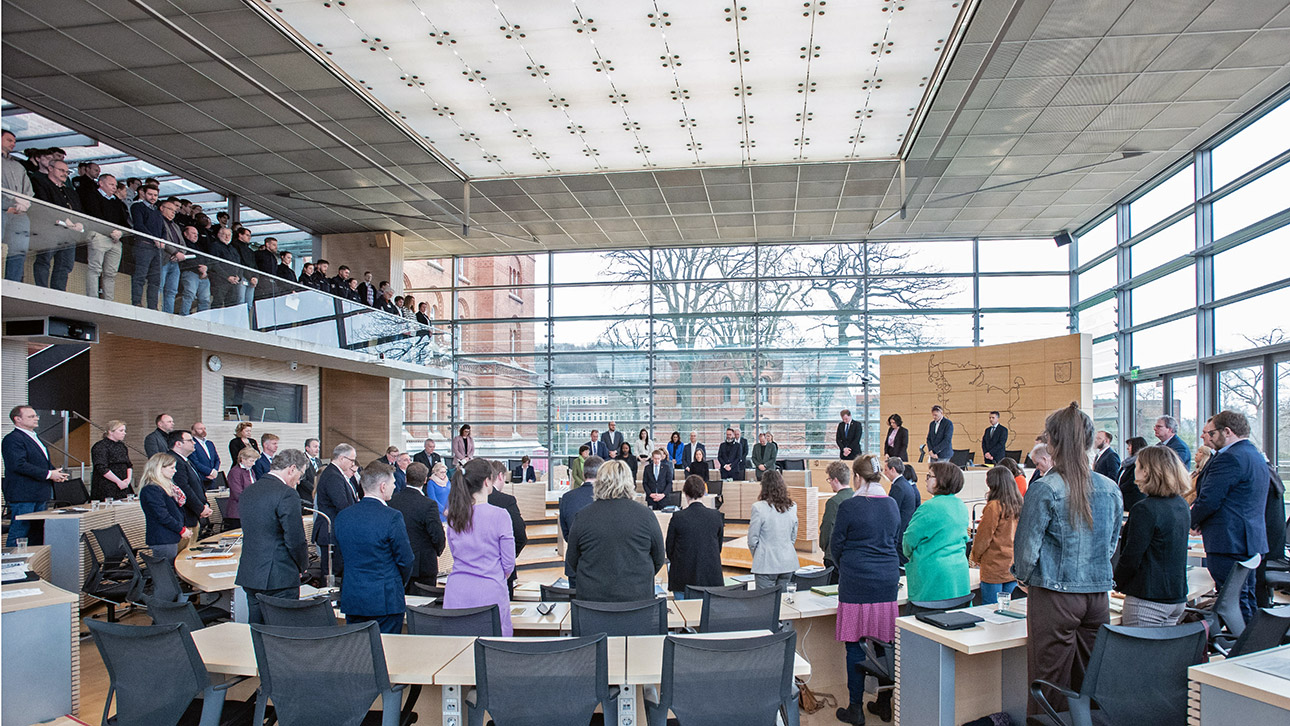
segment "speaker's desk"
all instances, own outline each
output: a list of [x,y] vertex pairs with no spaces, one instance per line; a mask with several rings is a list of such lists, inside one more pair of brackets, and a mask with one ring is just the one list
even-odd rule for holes
[[1189,683],[1189,726],[1249,726],[1253,724],[1290,724],[1290,645],[1235,658],[1191,667],[1188,671]]

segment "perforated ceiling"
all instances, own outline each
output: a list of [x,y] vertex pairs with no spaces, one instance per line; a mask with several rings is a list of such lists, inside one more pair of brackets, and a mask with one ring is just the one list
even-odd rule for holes
[[280,17],[472,178],[812,161],[891,159],[898,155],[960,10],[959,0],[811,0],[774,2],[574,0],[559,2],[524,0],[272,0]]

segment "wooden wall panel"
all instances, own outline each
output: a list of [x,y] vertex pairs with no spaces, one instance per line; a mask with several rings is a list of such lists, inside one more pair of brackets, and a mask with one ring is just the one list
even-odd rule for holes
[[392,444],[402,447],[402,381],[393,381],[387,378],[327,369],[323,369],[321,378],[320,428],[324,459],[338,443],[349,443],[357,449],[360,465],[385,454],[386,447]]

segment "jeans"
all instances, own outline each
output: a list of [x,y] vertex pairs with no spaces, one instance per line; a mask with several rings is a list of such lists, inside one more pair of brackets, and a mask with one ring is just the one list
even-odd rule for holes
[[3,242],[8,248],[8,252],[5,262],[4,279],[8,281],[22,282],[24,276],[26,255],[29,249],[30,227],[30,221],[26,214],[6,214],[0,211],[0,222],[3,226]]
[[181,273],[181,289],[178,314],[187,316],[191,312],[194,298],[197,302],[199,311],[208,311],[212,305],[211,282],[209,278],[201,278],[195,270],[188,270]]
[[134,270],[132,274],[132,304],[136,306],[144,305],[145,287],[147,294],[147,308],[152,309],[158,309],[158,297],[160,284],[161,266],[161,252],[152,241],[136,241],[134,248]]
[[247,601],[248,617],[248,623],[264,624],[259,602],[256,598],[256,594],[262,594],[267,596],[299,600],[299,586],[285,588],[260,590],[248,588],[244,588]]
[[755,587],[758,590],[771,589],[779,589],[783,590],[792,580],[793,572],[778,574],[758,574],[754,573]]
[[33,266],[34,281],[36,285],[63,291],[66,290],[68,278],[74,266],[75,260],[75,249],[71,247],[66,247],[61,249],[41,251],[36,254]]
[[45,510],[48,502],[8,502],[11,512],[12,520],[6,541],[6,547],[14,547],[18,538],[28,538],[31,523],[27,521],[19,521],[18,516]]
[[[1205,561],[1206,566],[1220,591],[1228,577],[1241,562],[1248,560],[1251,556],[1225,554],[1207,553]],[[1243,586],[1240,597],[1240,609],[1245,622],[1249,623],[1253,617],[1256,609],[1255,588],[1255,571],[1250,571]]]
[[161,292],[161,311],[167,313],[174,313],[175,299],[178,292],[180,277],[180,271],[178,262],[162,259],[161,264],[159,287]]
[[858,705],[863,703],[865,691],[865,675],[858,667],[865,662],[865,652],[860,642],[845,642],[847,685],[850,705]]
[[89,244],[87,260],[86,295],[93,297],[99,297],[100,282],[102,287],[102,299],[111,301],[115,299],[115,280],[122,255],[122,247],[120,241],[99,233],[92,233]]
[[1011,594],[1015,589],[1017,584],[1016,581],[1001,584],[989,583],[982,581],[980,587],[983,605],[991,605],[997,603],[999,594],[1004,592]]

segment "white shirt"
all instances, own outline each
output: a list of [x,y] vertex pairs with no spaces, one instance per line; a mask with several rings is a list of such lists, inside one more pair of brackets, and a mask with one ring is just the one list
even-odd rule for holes
[[33,431],[21,428],[17,429],[23,432],[27,435],[36,443],[47,459],[49,459],[48,449]]

